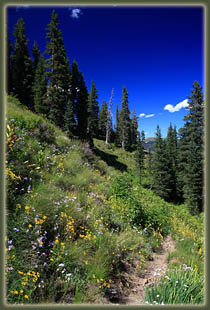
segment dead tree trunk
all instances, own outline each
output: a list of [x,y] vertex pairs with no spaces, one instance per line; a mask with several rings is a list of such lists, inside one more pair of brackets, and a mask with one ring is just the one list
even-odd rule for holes
[[108,111],[107,115],[106,130],[106,146],[108,147],[110,142],[110,138],[111,134],[112,124],[111,109],[112,102],[113,96],[113,88],[112,90],[111,96],[110,98]]

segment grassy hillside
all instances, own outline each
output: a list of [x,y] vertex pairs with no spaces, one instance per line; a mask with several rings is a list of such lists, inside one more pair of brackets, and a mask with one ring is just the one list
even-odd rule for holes
[[[6,246],[7,298],[9,303],[116,303],[132,284],[132,277],[125,276],[133,268],[137,269],[140,277],[144,272],[147,260],[151,259],[152,252],[161,250],[161,242],[166,234],[171,234],[177,241],[177,249],[168,259],[170,264],[169,273],[176,273],[180,280],[187,275],[179,273],[184,264],[192,269],[190,275],[196,271],[196,277],[188,285],[185,298],[186,303],[203,303],[203,217],[192,217],[183,205],[177,206],[167,203],[146,188],[139,186],[134,157],[134,153],[129,153],[113,146],[107,149],[103,140],[94,140],[95,150],[90,150],[87,144],[67,137],[64,133],[42,117],[27,110],[16,99],[8,97],[7,120],[7,233]],[[155,290],[161,290],[157,287],[147,293],[147,302],[152,303]],[[199,283],[199,289],[191,290],[194,282]],[[147,171],[142,183],[147,185]],[[169,289],[166,284],[162,284],[165,290]]]

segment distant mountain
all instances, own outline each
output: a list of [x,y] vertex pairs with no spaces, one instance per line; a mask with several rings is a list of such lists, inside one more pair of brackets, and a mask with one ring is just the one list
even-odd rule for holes
[[153,137],[149,137],[145,139],[145,142],[144,146],[146,150],[150,150],[153,151],[154,147],[155,139],[157,139]]

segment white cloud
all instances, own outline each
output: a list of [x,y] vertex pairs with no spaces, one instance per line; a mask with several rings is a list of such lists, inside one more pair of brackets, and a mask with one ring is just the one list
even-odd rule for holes
[[149,114],[151,115],[146,115],[145,118],[155,117],[154,116],[154,114]]
[[145,113],[142,113],[138,116],[141,118],[146,117],[144,118],[149,118],[154,116],[156,114],[152,114],[146,115]]
[[82,9],[75,8],[71,10],[71,17],[75,19],[78,19],[82,13],[81,10]]
[[170,104],[166,105],[164,108],[164,110],[168,110],[169,112],[173,113],[180,110],[180,109],[188,107],[188,99],[186,99],[184,100],[176,105],[177,106],[174,106]]
[[141,118],[145,116],[145,115],[146,114],[142,113],[138,116]]

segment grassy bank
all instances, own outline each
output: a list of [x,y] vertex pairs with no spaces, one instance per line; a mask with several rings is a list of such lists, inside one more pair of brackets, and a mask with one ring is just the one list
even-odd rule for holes
[[[132,282],[124,278],[124,272],[134,265],[142,276],[146,267],[146,261],[150,259],[153,251],[159,251],[164,236],[171,233],[177,241],[177,251],[168,258],[172,268],[178,268],[184,264],[193,268],[197,267],[199,276],[203,278],[203,220],[191,216],[184,206],[177,206],[165,202],[151,191],[139,186],[133,153],[126,152],[112,145],[108,150],[104,141],[94,140],[95,150],[90,150],[87,144],[75,139],[70,139],[61,131],[44,118],[27,110],[15,99],[10,97],[8,101],[7,122],[7,232],[6,247],[7,299],[9,303],[104,303],[117,301]],[[143,184],[147,182],[145,173]],[[151,300],[147,298],[147,302],[154,300],[151,294]],[[186,249],[193,252],[190,256]],[[199,234],[200,238],[195,238]]]

